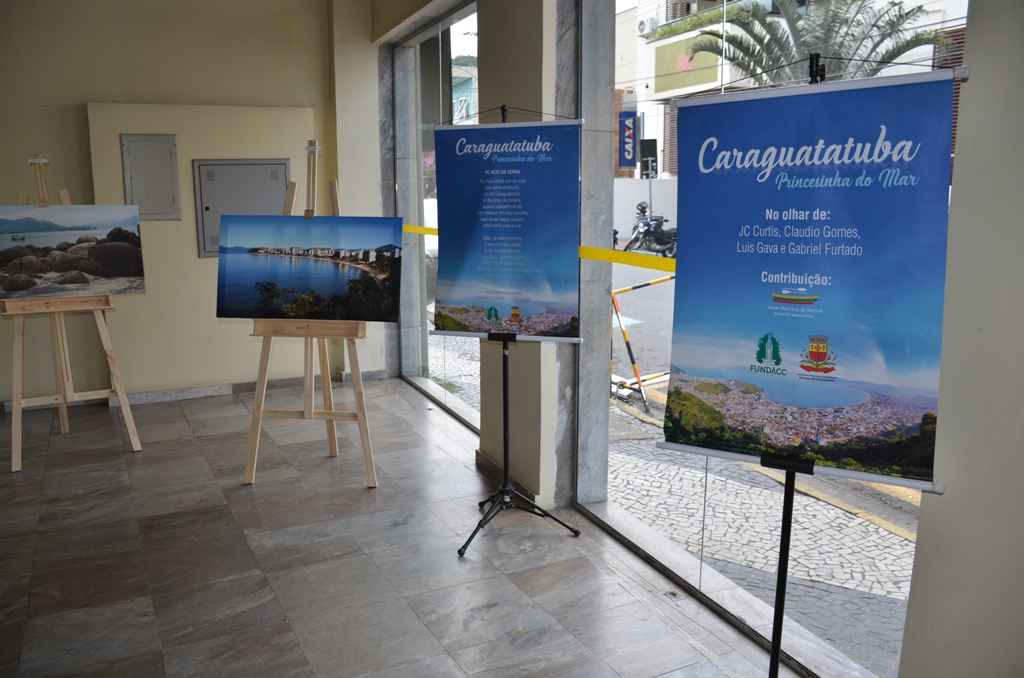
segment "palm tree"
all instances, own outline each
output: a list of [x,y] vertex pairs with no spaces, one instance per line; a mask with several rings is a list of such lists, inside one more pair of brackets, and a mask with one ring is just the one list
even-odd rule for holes
[[799,12],[796,0],[774,0],[779,13],[774,13],[759,3],[729,11],[724,39],[720,28],[704,30],[689,52],[693,55],[702,52],[713,54],[728,61],[758,86],[799,81],[807,78],[806,58],[812,53],[820,53],[829,80],[871,77],[878,74],[884,67],[917,47],[941,44],[942,38],[938,31],[913,31],[911,27],[926,11],[920,6],[907,9],[901,0],[891,0],[880,5],[879,0],[809,0],[805,12]]

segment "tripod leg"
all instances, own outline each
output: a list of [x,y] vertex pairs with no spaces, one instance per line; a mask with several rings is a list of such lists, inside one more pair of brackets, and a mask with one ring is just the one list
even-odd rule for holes
[[527,505],[529,511],[539,516],[551,519],[571,532],[574,537],[579,537],[581,533],[579,529],[571,526],[554,515],[539,506],[517,490],[513,489],[516,500]]
[[503,489],[499,489],[480,502],[478,502],[478,508],[482,510],[485,506],[492,502],[496,501],[505,494]]
[[464,556],[468,547],[480,530],[488,524],[493,518],[503,507],[503,502],[496,498],[485,514],[478,523],[472,533],[461,548],[457,551],[460,558]]

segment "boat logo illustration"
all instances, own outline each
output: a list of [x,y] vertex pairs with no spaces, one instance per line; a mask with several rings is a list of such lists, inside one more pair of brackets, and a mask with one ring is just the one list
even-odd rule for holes
[[806,288],[786,289],[784,288],[772,294],[772,301],[776,303],[803,305],[810,305],[816,303],[820,297],[815,294],[811,294]]
[[807,349],[802,355],[803,359],[800,364],[801,369],[808,372],[827,374],[835,371],[835,355],[830,352],[829,337],[821,335],[809,336]]

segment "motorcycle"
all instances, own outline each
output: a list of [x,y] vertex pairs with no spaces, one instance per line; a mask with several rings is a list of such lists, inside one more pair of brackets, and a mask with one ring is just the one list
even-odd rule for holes
[[677,247],[677,233],[675,229],[665,229],[663,225],[669,221],[664,216],[647,214],[647,204],[642,202],[637,205],[637,212],[635,216],[632,235],[624,247],[624,251],[644,250],[670,258],[675,258]]

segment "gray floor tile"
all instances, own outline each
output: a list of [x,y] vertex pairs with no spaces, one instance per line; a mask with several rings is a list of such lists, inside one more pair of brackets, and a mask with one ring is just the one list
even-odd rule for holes
[[200,437],[219,435],[228,433],[248,431],[251,421],[249,414],[240,414],[238,415],[214,417],[190,420],[193,436]]
[[471,675],[482,672],[488,672],[494,676],[512,676],[531,672],[535,675],[554,665],[563,665],[566,660],[572,658],[581,659],[588,655],[587,648],[559,625],[555,625],[516,632],[488,642],[450,653],[464,671]]
[[41,532],[38,535],[34,552],[33,568],[38,571],[72,566],[87,563],[97,558],[110,557],[142,550],[137,520],[128,519],[103,524],[78,528],[71,528]]
[[247,678],[251,676],[284,677],[312,676],[313,672],[266,578],[259,571],[205,583],[190,590],[154,596],[154,601],[164,652],[168,676],[209,676]]
[[534,662],[527,662],[517,665],[482,671],[472,674],[474,678],[619,678],[619,674],[613,670],[604,662],[592,656],[576,654],[564,657],[543,657]]
[[293,620],[293,626],[312,664],[322,678],[346,678],[393,667],[442,654],[444,650],[403,600],[376,603],[363,607],[350,607],[340,612],[306,619]]
[[91,491],[73,496],[44,500],[40,507],[39,528],[45,530],[67,528],[80,528],[118,521],[130,516],[134,498],[130,490],[125,487],[115,489]]
[[466,675],[448,654],[403,664],[378,671],[373,671],[361,674],[358,678],[462,678]]
[[433,541],[403,546],[397,546],[374,551],[371,555],[381,570],[403,596],[410,596],[441,588],[488,578],[498,574],[498,570],[486,559],[471,551],[462,558],[458,557],[457,550],[461,544],[459,538],[440,538]]
[[193,435],[192,429],[186,420],[183,418],[179,421],[137,423],[137,428],[141,442],[145,445],[160,442],[192,439]]
[[422,543],[435,543],[440,540],[458,537],[442,522],[437,520],[427,511],[418,506],[413,505],[405,508],[368,513],[344,518],[341,522],[348,534],[355,538],[366,553],[398,546],[405,546]]
[[29,614],[34,617],[75,609],[108,604],[147,596],[149,592],[147,576],[141,552],[135,551],[108,556],[76,561],[71,565],[54,569],[40,569],[33,572],[30,583]]
[[503,575],[492,578],[446,588],[412,597],[408,601],[413,610],[449,652],[510,636],[517,636],[536,628],[557,626],[557,621],[549,614],[535,605]]
[[269,575],[271,583],[282,606],[292,621],[326,619],[347,613],[342,608],[355,605],[360,606],[396,599],[398,595],[394,587],[369,557],[359,554],[325,561]]
[[482,531],[470,548],[488,557],[502,572],[513,573],[561,561],[583,557],[583,553],[577,546],[577,539],[561,527],[556,531],[557,524],[539,517],[519,512],[529,517],[536,523],[548,522],[548,525],[539,524],[524,528],[515,528],[498,532]]
[[360,553],[360,546],[345,523],[339,519],[279,529],[247,531],[246,537],[260,565],[265,572],[275,572],[312,564],[337,557]]
[[697,663],[705,657],[688,642],[682,633],[659,616],[651,607],[639,601],[595,614],[583,611],[566,618],[563,623],[570,632],[584,642],[596,656],[606,661],[619,675],[649,678]]
[[126,465],[121,462],[114,462],[101,469],[96,466],[90,466],[85,469],[46,473],[43,482],[43,497],[47,499],[58,499],[75,497],[97,492],[124,490],[130,489],[129,477]]
[[161,456],[147,452],[132,459],[128,469],[132,487],[137,490],[157,488],[184,483],[202,483],[215,479],[204,456],[192,454],[169,455]]
[[141,519],[140,526],[150,584],[154,595],[168,595],[189,590],[206,583],[257,570],[258,566],[243,533],[226,507],[214,507]]
[[509,575],[510,580],[538,604],[557,618],[565,618],[580,612],[596,613],[636,601],[635,597],[628,591],[619,577],[600,568],[586,557],[577,557],[548,564]]
[[181,406],[185,416],[193,425],[199,420],[217,418],[244,416],[250,414],[243,404],[236,395],[223,395],[191,399],[181,401]]
[[0,537],[0,580],[10,577],[17,577],[27,574],[31,571],[33,555],[37,539],[36,534],[32,531]]
[[79,609],[30,619],[26,626],[19,676],[49,676],[75,673],[116,661],[160,650],[160,643],[151,601],[147,596],[103,606]]
[[188,482],[171,485],[133,490],[132,515],[139,518],[190,511],[224,505],[226,503],[218,481],[192,483]]
[[705,659],[684,668],[677,669],[657,677],[659,678],[730,678],[730,675],[717,666],[709,660]]

